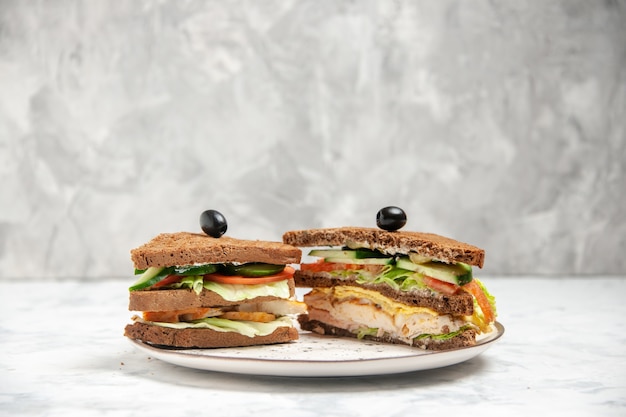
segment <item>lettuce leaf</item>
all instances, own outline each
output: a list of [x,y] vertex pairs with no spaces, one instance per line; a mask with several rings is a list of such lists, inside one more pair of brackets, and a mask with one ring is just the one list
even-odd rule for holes
[[459,335],[463,332],[472,326],[463,326],[458,330],[453,332],[441,334],[421,334],[413,339],[418,340],[428,338],[438,341],[442,341],[451,339]]
[[[442,341],[451,339],[459,335],[466,330],[473,327],[469,325],[467,325],[462,327],[458,330],[453,332],[441,334],[421,334],[413,339],[418,340],[428,338],[438,341]],[[358,339],[362,339],[366,336],[376,336],[378,332],[378,328],[374,328],[362,327],[355,331]]]
[[215,292],[227,301],[239,301],[264,296],[272,296],[282,298],[290,298],[290,292],[287,280],[264,284],[247,285],[239,284],[222,284],[210,281],[205,281],[202,276],[185,276],[181,281],[170,286],[172,288],[192,288],[198,295],[205,289]]
[[[360,273],[357,278],[357,282],[362,284],[366,283],[375,284],[385,284],[397,290],[404,291],[409,291],[425,289],[427,288],[422,279],[422,275],[416,272],[392,266],[388,266],[383,270],[384,271],[375,277],[368,273]],[[349,271],[353,273],[360,271]]]
[[196,294],[200,294],[202,292],[204,281],[202,276],[198,275],[196,276],[186,276],[182,278],[180,282],[172,284],[168,287],[177,289],[182,288],[189,288],[193,289]]
[[221,284],[209,281],[204,282],[204,288],[208,290],[216,292],[226,300],[231,301],[237,301],[254,298],[262,296],[272,296],[282,298],[289,298],[290,294],[289,288],[287,280],[267,284],[247,285]]
[[249,337],[262,336],[268,335],[274,332],[278,327],[292,327],[292,321],[287,317],[280,317],[273,321],[266,323],[247,321],[238,321],[212,317],[186,322],[171,323],[161,322],[145,322],[158,326],[177,329],[185,329],[190,328],[201,329],[203,328],[221,332],[236,332]]
[[376,336],[378,332],[378,328],[373,328],[363,327],[361,328],[360,328],[356,331],[357,339],[361,340],[362,339],[366,336]]

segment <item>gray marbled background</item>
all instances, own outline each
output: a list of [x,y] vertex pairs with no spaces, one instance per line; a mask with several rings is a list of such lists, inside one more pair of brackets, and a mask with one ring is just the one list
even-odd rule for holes
[[229,236],[278,240],[287,229],[347,225],[374,226],[375,211],[389,203],[403,207],[409,215],[408,229],[436,232],[481,246],[488,252],[483,274],[626,274],[626,1],[614,1],[258,1],[0,1],[0,278],[127,276],[132,271],[128,250],[162,231],[197,230],[200,211],[216,207],[229,218]]

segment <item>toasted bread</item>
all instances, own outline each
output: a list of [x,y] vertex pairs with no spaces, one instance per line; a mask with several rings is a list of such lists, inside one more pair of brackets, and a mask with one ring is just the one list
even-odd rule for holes
[[126,325],[124,336],[154,345],[181,348],[211,348],[236,347],[282,343],[293,341],[298,339],[298,332],[296,328],[292,327],[279,327],[271,334],[264,336],[249,337],[236,332],[222,332],[209,329],[195,329],[191,328],[183,329],[177,329],[158,326],[139,322]]
[[448,263],[455,263],[460,262],[482,268],[484,261],[485,253],[483,249],[436,234],[406,231],[397,231],[391,232],[373,228],[344,227],[340,228],[313,229],[290,231],[283,234],[283,242],[290,245],[302,247],[325,246],[352,246],[368,248],[382,251],[391,254],[406,254],[413,252]]
[[224,236],[220,238],[214,238],[207,235],[185,232],[160,234],[145,244],[131,251],[131,258],[136,269],[145,269],[149,267],[162,267],[211,263],[227,263],[236,262],[240,263],[257,262],[276,264],[285,264],[300,263],[301,253],[300,249],[283,243],[266,241],[237,239]]
[[[268,296],[263,296],[241,301],[230,301],[223,299],[220,295],[215,292],[204,289],[198,295],[191,288],[183,288],[179,289],[163,289],[140,291],[131,291],[129,294],[129,311],[165,311],[180,310],[190,308],[215,307],[221,307],[241,304],[244,302],[262,302],[278,299],[278,297]],[[295,288],[293,279],[289,279],[288,283],[290,291],[290,298],[295,296]]]

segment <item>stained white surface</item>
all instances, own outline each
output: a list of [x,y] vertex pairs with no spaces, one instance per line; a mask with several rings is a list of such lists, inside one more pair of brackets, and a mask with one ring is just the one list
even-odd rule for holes
[[203,209],[217,208],[228,217],[230,236],[279,240],[284,230],[325,226],[373,226],[376,211],[387,204],[399,205],[409,213],[408,229],[440,233],[487,249],[485,272],[493,274],[538,273],[547,274],[626,273],[626,214],[626,2],[619,0],[592,2],[580,0],[508,2],[466,1],[227,1],[2,1],[0,10],[0,278],[91,278],[127,275],[131,268],[128,251],[160,232],[199,231],[198,216]]
[[86,283],[77,281],[50,282],[42,281],[0,282],[0,413],[4,416],[134,416],[157,415],[196,416],[200,414],[239,416],[398,416],[430,414],[479,414],[486,417],[544,415],[571,416],[623,416],[626,409],[625,303],[626,279],[597,277],[581,278],[510,277],[506,279],[483,279],[497,299],[499,320],[506,325],[506,334],[488,350],[476,358],[445,368],[387,376],[340,378],[302,378],[266,377],[199,371],[166,363],[136,350],[121,334],[132,313],[127,311],[127,281],[113,280]]

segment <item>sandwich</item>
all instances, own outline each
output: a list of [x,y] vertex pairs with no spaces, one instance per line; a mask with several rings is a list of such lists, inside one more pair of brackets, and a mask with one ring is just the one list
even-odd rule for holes
[[390,343],[404,344],[428,350],[443,350],[476,345],[477,335],[493,332],[496,314],[495,300],[480,281],[473,277],[472,267],[483,267],[485,250],[435,234],[404,231],[391,231],[372,228],[342,227],[335,228],[287,231],[283,236],[283,242],[295,246],[312,248],[308,255],[318,258],[316,262],[301,264],[294,274],[296,287],[304,287],[312,289],[303,297],[309,311],[298,316],[301,329],[325,335],[344,336]]
[[129,310],[137,312],[125,329],[125,336],[156,346],[178,348],[214,348],[271,344],[291,342],[298,339],[298,333],[290,316],[306,312],[306,306],[301,302],[295,301],[294,268],[288,265],[301,262],[301,249],[278,242],[244,240],[227,237],[214,237],[204,234],[181,232],[161,234],[130,252],[138,279],[129,289]]

